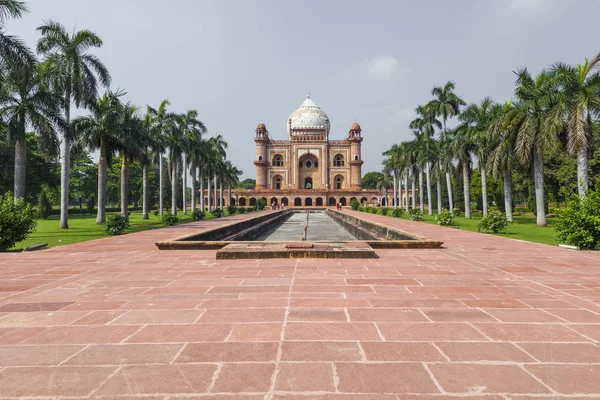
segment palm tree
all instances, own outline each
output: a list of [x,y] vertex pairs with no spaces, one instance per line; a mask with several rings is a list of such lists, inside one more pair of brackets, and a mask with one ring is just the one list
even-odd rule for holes
[[[437,119],[434,111],[431,107],[423,106],[418,106],[416,110],[417,118],[410,123],[409,127],[420,132],[429,140],[423,140],[425,148],[425,169],[427,185],[428,201],[428,211],[429,215],[433,214],[431,190],[431,165],[436,156],[435,148],[436,143],[431,140],[435,134],[435,129],[441,129],[442,125],[440,121]],[[438,213],[441,213],[441,182],[438,180],[437,184],[438,188]]]
[[120,128],[119,143],[119,148],[121,156],[121,183],[120,188],[121,214],[128,219],[129,169],[129,164],[143,155],[142,150],[139,145],[143,131],[142,125],[142,121],[137,115],[138,108],[130,103],[123,105],[119,121]]
[[26,129],[32,127],[42,141],[49,144],[53,147],[57,147],[58,131],[64,130],[65,126],[60,113],[61,97],[47,90],[39,81],[35,65],[34,67],[11,70],[6,75],[3,89],[0,93],[0,117],[7,127],[7,132],[10,139],[15,142],[14,199],[25,197],[27,149],[26,140]]
[[516,102],[514,107],[507,116],[508,123],[516,132],[516,152],[521,161],[527,164],[533,162],[534,178],[536,196],[537,226],[546,226],[544,190],[544,152],[556,144],[555,130],[550,128],[547,111],[553,106],[557,96],[556,90],[548,74],[544,71],[533,80],[526,68],[521,68],[516,72],[517,78],[515,92]]
[[506,217],[509,222],[513,222],[512,205],[512,168],[518,161],[515,151],[516,143],[516,131],[507,127],[507,120],[506,116],[510,114],[513,104],[509,101],[501,107],[501,111],[496,114],[495,119],[490,126],[488,130],[488,140],[490,141],[492,149],[488,158],[488,168],[494,176],[502,175],[503,179],[504,193],[505,211]]
[[[394,193],[394,203],[395,207],[402,206],[402,191],[401,174],[402,150],[401,146],[395,143],[389,150],[385,151],[382,155],[386,158],[384,162],[384,173],[391,173],[393,177]],[[396,189],[399,191],[396,194]]]
[[423,171],[425,171],[427,184],[428,204],[428,208],[429,215],[432,215],[431,185],[430,178],[429,166],[436,156],[434,149],[435,149],[435,141],[424,132],[417,131],[413,131],[415,138],[414,142],[415,148],[414,150],[419,171],[419,189],[420,209],[423,214],[424,210],[424,203],[423,199],[424,195],[423,190]]
[[24,44],[22,40],[14,36],[7,35],[5,31],[5,23],[8,18],[20,18],[23,14],[28,12],[29,10],[25,2],[13,0],[0,0],[0,65],[8,69],[17,71],[24,68],[29,69],[35,62],[35,57],[28,47]]
[[465,217],[469,219],[471,218],[470,200],[470,182],[471,160],[471,154],[474,149],[469,133],[470,126],[464,122],[453,131],[450,131],[448,136],[449,140],[449,148],[452,155],[458,159],[458,165],[462,168],[463,182]]
[[481,176],[483,210],[483,217],[487,216],[488,212],[487,179],[487,170],[486,172],[487,157],[491,150],[488,138],[488,130],[501,108],[498,104],[494,103],[490,97],[485,97],[479,105],[473,104],[469,105],[459,116],[459,120],[462,124],[464,128],[464,132],[469,138],[459,140],[459,142],[473,143],[472,150],[478,159]]
[[[187,138],[187,146],[183,149],[182,160],[183,199],[183,215],[187,214],[186,199],[187,195],[186,191],[187,185],[187,166],[186,153],[191,151],[191,147],[196,145],[197,140],[201,138],[202,134],[206,133],[206,128],[202,122],[198,118],[198,112],[195,110],[188,110],[185,114],[181,114],[179,120],[179,126],[182,131],[183,138]],[[195,195],[192,191],[192,196],[195,200]],[[194,208],[195,204],[191,206]]]
[[[466,105],[466,102],[454,93],[455,83],[449,80],[443,87],[434,87],[431,93],[434,98],[429,104],[437,117],[441,117],[442,121],[442,137],[446,135],[447,131],[447,120],[460,114],[460,107]],[[445,170],[449,201],[449,208],[451,213],[453,209],[453,201],[451,179],[449,170]]]
[[165,152],[167,145],[166,137],[167,133],[171,128],[175,117],[175,114],[167,112],[166,107],[171,104],[169,100],[166,99],[162,101],[157,109],[148,106],[147,109],[151,119],[151,126],[156,138],[154,150],[157,151],[159,175],[159,212],[162,217],[164,206],[163,202],[164,175],[163,160],[163,153]]
[[190,168],[192,172],[192,187],[193,199],[195,198],[196,172],[198,169],[198,178],[200,181],[200,186],[199,190],[200,196],[200,207],[203,212],[205,208],[204,185],[208,163],[212,155],[211,151],[212,149],[211,143],[201,137],[195,137],[189,152],[189,158]]
[[142,219],[149,219],[149,168],[152,160],[157,153],[152,151],[161,147],[160,142],[161,137],[157,133],[153,126],[153,120],[148,110],[144,118],[141,122],[138,143],[141,151],[140,158],[142,165]]
[[224,173],[222,176],[222,180],[223,184],[227,186],[228,192],[228,204],[231,204],[231,193],[232,187],[239,183],[239,178],[244,172],[240,170],[237,167],[233,166],[231,162],[227,160],[224,165]]
[[[214,179],[214,189],[215,207],[217,204],[217,176],[222,167],[221,166],[222,161],[226,158],[226,150],[228,147],[227,143],[219,133],[217,135],[209,139],[214,151],[214,156],[213,163],[212,167]],[[221,188],[221,194],[220,205],[222,209],[222,186]]]
[[97,96],[98,78],[104,87],[110,87],[111,78],[104,64],[95,56],[87,52],[91,47],[100,48],[104,42],[94,33],[87,30],[81,30],[69,35],[64,26],[56,22],[50,21],[37,28],[42,35],[37,44],[37,52],[46,56],[44,64],[44,72],[51,86],[57,93],[61,93],[64,99],[64,118],[67,127],[61,145],[61,199],[60,228],[64,229],[68,228],[70,145],[72,139],[71,114],[71,103],[78,107],[92,103]]
[[75,118],[72,122],[74,132],[79,141],[91,150],[99,150],[98,173],[97,214],[96,223],[101,224],[105,222],[106,193],[107,165],[119,147],[119,120],[122,109],[122,105],[119,98],[125,93],[119,91],[117,92],[108,92],[91,105],[91,115],[84,117]]
[[588,176],[588,154],[591,142],[593,116],[600,114],[600,75],[598,71],[592,72],[600,63],[600,53],[591,60],[586,58],[584,62],[574,67],[563,63],[554,64],[549,71],[549,75],[560,88],[559,99],[549,114],[551,125],[558,132],[566,130],[567,136],[567,146],[570,153],[576,155],[577,163],[578,193],[583,198],[586,194],[589,187]]

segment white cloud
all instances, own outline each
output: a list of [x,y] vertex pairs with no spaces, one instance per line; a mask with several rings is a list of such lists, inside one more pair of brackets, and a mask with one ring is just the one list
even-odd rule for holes
[[345,71],[345,76],[362,79],[371,79],[386,80],[395,75],[402,74],[407,74],[410,70],[405,67],[401,67],[397,58],[389,55],[380,55],[359,62]]
[[396,58],[388,55],[384,55],[375,57],[368,62],[367,70],[370,75],[374,77],[387,79],[392,75],[398,71],[399,64]]
[[405,108],[397,110],[393,113],[392,117],[394,120],[401,121],[411,121],[414,119],[416,115],[414,109],[410,108]]

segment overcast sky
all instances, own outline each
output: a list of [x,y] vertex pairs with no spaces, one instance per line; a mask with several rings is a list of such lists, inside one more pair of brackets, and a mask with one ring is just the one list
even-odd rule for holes
[[229,143],[228,157],[244,172],[244,177],[254,177],[254,128],[259,121],[264,121],[273,139],[287,139],[286,126],[288,117],[302,102],[309,86],[312,99],[328,114],[332,124],[331,139],[345,138],[353,120],[359,122],[363,130],[363,173],[381,168],[382,154],[391,144],[412,138],[407,123],[414,117],[414,107],[429,100],[431,88],[451,80],[456,81],[457,93],[468,102],[479,102],[485,95],[503,103],[512,95],[515,68],[526,65],[534,73],[555,61],[578,63],[600,51],[597,26],[600,9],[600,0],[574,0],[374,1],[284,1],[114,0],[33,0],[28,2],[31,11],[22,19],[7,22],[8,31],[21,37],[33,48],[39,36],[35,29],[44,20],[57,20],[69,29],[90,29],[101,36],[105,46],[93,51],[108,66],[113,78],[113,89],[126,89],[129,100],[145,108],[146,103],[156,107],[163,98],[172,101],[171,110],[179,112],[195,107],[211,133],[221,133]]

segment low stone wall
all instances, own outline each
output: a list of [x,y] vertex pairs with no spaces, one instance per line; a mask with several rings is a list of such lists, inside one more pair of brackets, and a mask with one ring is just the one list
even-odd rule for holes
[[327,212],[330,217],[339,224],[360,240],[421,240],[422,238],[405,232],[358,218],[332,209],[328,209]]
[[247,220],[234,223],[230,225],[204,232],[180,238],[176,241],[232,241],[247,240],[251,237],[255,237],[270,229],[273,224],[277,224],[281,221],[289,217],[291,210],[281,210],[271,213]]

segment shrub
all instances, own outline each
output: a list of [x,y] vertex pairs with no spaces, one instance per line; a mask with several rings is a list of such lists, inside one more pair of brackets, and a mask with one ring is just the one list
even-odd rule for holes
[[216,208],[211,211],[213,212],[211,212],[214,217],[219,218],[223,216],[224,214],[224,213],[223,209],[219,208]]
[[409,210],[409,212],[410,220],[415,221],[420,221],[424,220],[423,215],[419,208],[413,208]]
[[201,210],[194,210],[192,214],[192,219],[195,221],[199,221],[205,218],[205,212]]
[[567,202],[566,207],[558,211],[558,217],[554,223],[554,225],[559,241],[563,243],[579,247],[582,249],[591,249],[600,250],[600,185],[596,185],[596,189],[588,192],[584,199],[580,199],[577,195],[573,195]]
[[436,223],[441,226],[453,226],[455,225],[454,216],[448,211],[443,211],[442,213],[436,216]]
[[[52,209],[52,205],[47,195],[46,188],[42,188],[38,198],[38,217],[43,219],[47,219],[51,215]],[[93,208],[93,203],[92,206]]]
[[87,201],[86,206],[86,210],[89,215],[93,215],[95,208],[95,201],[96,203],[94,196],[90,196]]
[[158,216],[160,213],[160,211],[158,210],[154,210],[153,213],[154,216]]
[[124,234],[126,229],[130,227],[130,225],[127,217],[120,214],[111,214],[107,216],[105,224],[104,231],[112,235],[120,235]]
[[358,200],[354,199],[350,202],[351,209],[356,211],[357,210],[360,208],[360,204]]
[[165,226],[174,226],[179,220],[177,216],[169,212],[165,212],[167,213],[163,213],[161,220],[162,224]]
[[358,211],[363,212],[367,211],[366,210],[365,207],[361,206],[359,206],[358,209]]
[[400,218],[403,214],[403,210],[400,208],[396,208],[392,210],[392,216],[396,218]]
[[478,227],[478,232],[486,232],[497,233],[502,232],[507,229],[508,223],[506,215],[497,211],[491,211],[487,216],[480,220]]
[[262,199],[259,199],[256,203],[256,210],[260,211],[264,209],[266,206],[266,201]]
[[252,207],[247,207],[246,210],[246,212],[252,212],[256,210]]
[[388,214],[389,210],[387,207],[382,207],[380,210],[382,215],[386,216]]
[[489,206],[488,208],[488,212],[492,212],[499,211],[497,206]]
[[11,192],[7,192],[2,196],[0,196],[0,251],[7,251],[16,244],[26,239],[29,234],[33,232],[37,224],[34,218],[35,212],[30,205],[25,203],[23,199],[14,200]]
[[231,204],[230,203],[227,207],[227,211],[229,215],[234,215],[237,211],[237,207],[235,205]]
[[247,210],[243,207],[240,207],[238,210],[239,213],[242,214]]

